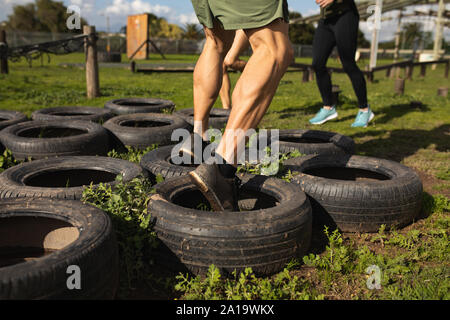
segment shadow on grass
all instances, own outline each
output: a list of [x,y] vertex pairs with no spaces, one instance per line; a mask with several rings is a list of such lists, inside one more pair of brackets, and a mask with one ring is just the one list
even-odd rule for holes
[[[389,136],[371,140],[357,144],[356,147],[358,152],[363,152],[365,155],[385,158],[399,162],[408,157],[414,154],[420,149],[425,149],[432,145],[436,145],[436,150],[440,152],[446,152],[450,151],[450,141],[449,137],[450,131],[450,124],[444,124],[432,130],[428,130],[399,129],[390,131]],[[369,131],[359,132],[349,136],[353,138],[358,138],[379,136],[382,132],[373,130]]]

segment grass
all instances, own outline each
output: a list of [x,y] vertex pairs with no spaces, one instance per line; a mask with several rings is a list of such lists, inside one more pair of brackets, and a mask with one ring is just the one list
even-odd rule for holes
[[[394,80],[384,78],[384,73],[376,73],[375,83],[368,83],[369,102],[376,116],[368,128],[350,128],[357,111],[357,104],[348,77],[340,74],[333,75],[333,83],[342,87],[341,102],[338,107],[339,119],[319,127],[311,126],[308,121],[321,107],[319,92],[314,82],[302,83],[301,73],[289,72],[284,76],[271,106],[260,127],[286,129],[317,129],[337,132],[352,137],[356,143],[356,153],[398,161],[416,170],[425,185],[423,217],[405,229],[386,231],[382,228],[377,234],[340,234],[332,230],[316,229],[315,233],[321,239],[321,246],[313,250],[301,261],[293,261],[279,274],[266,278],[258,278],[249,270],[230,279],[223,279],[212,265],[208,277],[192,277],[187,275],[171,274],[158,267],[151,254],[156,242],[145,213],[148,194],[152,192],[152,186],[141,180],[122,185],[117,191],[105,189],[86,191],[85,200],[103,209],[111,215],[119,235],[123,279],[120,292],[120,298],[239,299],[449,299],[449,211],[450,183],[449,174],[450,152],[450,98],[437,97],[437,87],[448,85],[448,80],[443,78],[443,65],[434,70],[428,67],[427,78],[420,79],[416,69],[412,81],[407,81],[405,96],[394,96]],[[52,57],[50,64],[34,62],[31,69],[24,61],[10,64],[10,75],[0,75],[0,109],[17,110],[27,114],[44,107],[79,105],[102,107],[107,100],[126,97],[157,97],[174,101],[178,109],[192,107],[192,74],[132,74],[129,70],[118,68],[100,68],[101,98],[86,100],[85,77],[84,70],[74,67],[63,68],[58,65],[65,62],[76,63],[84,62],[82,53],[72,55]],[[154,54],[150,60],[141,63],[193,63],[198,58],[194,55],[169,55],[166,62]],[[377,265],[381,271],[381,289],[368,290],[367,281],[371,276],[365,272],[370,265]],[[110,156],[138,162],[144,152],[131,149],[124,153],[111,152]],[[7,151],[0,159],[0,171],[16,163]],[[411,107],[409,102],[418,100],[424,104],[419,108]],[[239,74],[231,74],[232,84],[237,81]],[[311,63],[306,58],[297,61]],[[330,65],[337,65],[337,61],[331,60]],[[214,106],[221,107],[220,100]]]

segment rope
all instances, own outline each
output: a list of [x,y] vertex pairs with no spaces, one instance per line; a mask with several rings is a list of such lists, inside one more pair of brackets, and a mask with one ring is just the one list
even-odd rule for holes
[[90,36],[86,35],[78,35],[71,38],[29,45],[26,45],[12,48],[8,48],[5,43],[0,43],[0,57],[2,58],[6,55],[8,59],[14,62],[20,61],[21,58],[25,58],[30,65],[32,60],[39,59],[46,53],[50,62],[50,54],[58,55],[62,55],[71,53],[79,51],[84,45],[84,40]]

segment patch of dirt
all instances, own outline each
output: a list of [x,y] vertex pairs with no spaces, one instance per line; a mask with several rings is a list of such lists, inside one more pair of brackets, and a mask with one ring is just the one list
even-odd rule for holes
[[422,171],[417,169],[418,168],[412,168],[419,176],[423,184],[423,187],[424,191],[432,195],[441,194],[442,194],[448,198],[450,198],[450,188],[439,190],[437,190],[433,189],[433,186],[445,184],[448,181],[438,179],[435,177]]

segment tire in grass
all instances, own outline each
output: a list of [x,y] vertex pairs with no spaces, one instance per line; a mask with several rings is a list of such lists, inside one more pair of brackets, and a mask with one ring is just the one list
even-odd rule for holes
[[345,232],[377,232],[382,224],[386,225],[386,229],[402,227],[412,222],[420,212],[421,208],[423,187],[420,179],[412,169],[393,161],[370,157],[345,155],[315,155],[289,159],[284,163],[285,169],[301,173],[292,179],[310,198],[315,218],[322,223]]
[[174,145],[160,147],[147,153],[141,158],[140,165],[150,173],[151,175],[156,176],[160,175],[164,178],[180,177],[196,169],[197,165],[192,164],[190,165],[177,165],[172,162],[171,157],[171,152]]
[[[119,271],[118,250],[110,219],[101,209],[75,201],[48,199],[1,199],[0,207],[0,300],[37,299],[114,299],[118,285]],[[69,290],[68,286],[77,285],[76,274],[80,270],[81,288]]]
[[[172,148],[174,148],[174,145],[170,145],[157,148],[147,153],[141,158],[140,165],[150,173],[150,175],[155,177],[159,175],[165,178],[180,177],[189,173],[197,168],[198,164],[175,164],[172,160],[171,156]],[[245,160],[249,162],[250,156],[249,152],[247,149],[245,152]]]
[[[223,109],[213,108],[210,113],[209,122],[209,127],[217,129],[223,129],[226,125],[230,114],[230,110]],[[189,108],[187,109],[183,109],[175,112],[174,114],[182,118],[191,125],[194,125],[193,115],[194,115],[194,108]]]
[[172,101],[168,100],[159,99],[153,98],[123,98],[109,101],[105,103],[104,107],[112,112],[117,115],[131,114],[136,113],[161,113],[165,112],[170,113],[175,109],[175,105]]
[[1,110],[0,111],[0,130],[1,130],[9,126],[19,123],[27,121],[28,119],[26,115],[20,112],[15,111]]
[[109,110],[102,108],[91,107],[83,106],[65,106],[59,107],[46,108],[35,111],[31,115],[33,120],[47,120],[52,121],[77,120],[81,120],[97,122],[101,123],[106,121],[114,116]]
[[279,144],[280,152],[284,153],[296,150],[303,154],[353,154],[355,150],[355,144],[352,138],[337,133],[331,132],[312,130],[279,130]]
[[169,145],[175,143],[171,140],[172,132],[177,129],[184,129],[189,130],[191,129],[190,125],[180,118],[172,115],[151,113],[142,113],[138,114],[133,114],[117,116],[107,121],[103,126],[107,129],[125,146],[131,146],[140,149],[144,149],[154,144],[161,146]]
[[109,148],[109,139],[107,130],[99,124],[88,121],[74,120],[66,120],[64,121],[32,121],[16,124],[8,127],[0,132],[0,140],[6,148],[10,149],[14,157],[18,160],[24,160],[29,157],[33,159],[41,159],[59,156],[78,155],[106,155]]
[[140,176],[146,176],[145,171],[138,165],[128,161],[107,157],[77,156],[75,157],[61,157],[39,160],[28,162],[9,168],[0,174],[0,198],[17,198],[21,197],[52,198],[77,200],[81,199],[84,188],[88,186],[92,183],[94,188],[100,184],[109,185],[113,187],[119,183],[117,176],[121,175],[124,183]]
[[161,243],[158,259],[162,264],[177,271],[189,271],[195,274],[205,274],[212,263],[225,275],[230,275],[234,270],[241,271],[250,266],[257,275],[270,275],[280,271],[294,258],[300,259],[309,250],[312,228],[312,213],[310,204],[305,194],[293,185],[277,179],[260,176],[248,176],[243,177],[239,200],[241,212],[213,212],[198,210],[202,207],[207,210],[209,204],[200,192],[190,181],[188,176],[170,179],[156,186],[156,193],[150,198],[148,210],[152,216],[155,231]]

